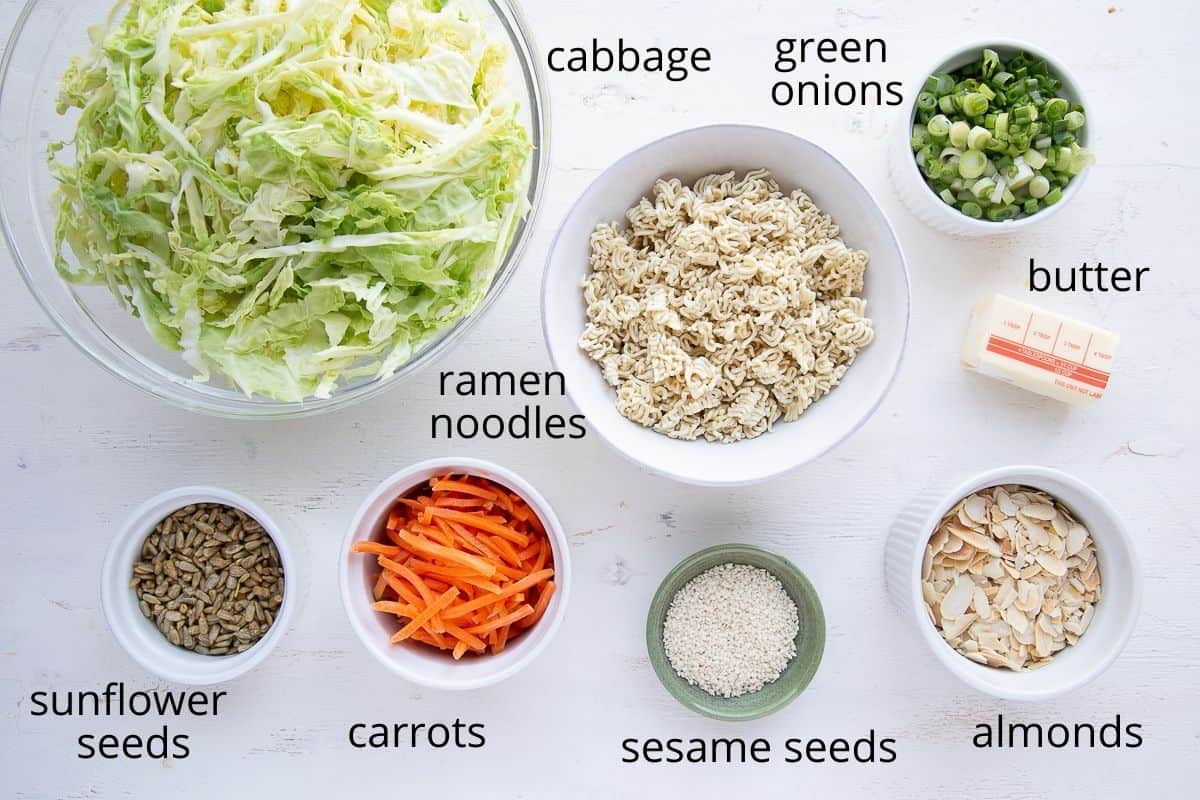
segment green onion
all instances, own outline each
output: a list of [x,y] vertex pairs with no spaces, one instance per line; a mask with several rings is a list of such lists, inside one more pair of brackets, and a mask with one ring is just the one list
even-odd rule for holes
[[1039,175],[1035,175],[1028,183],[1027,190],[1031,198],[1040,199],[1046,197],[1050,190],[1050,182],[1045,176]]
[[1047,101],[1043,110],[1043,116],[1048,120],[1053,122],[1064,118],[1069,110],[1069,103],[1063,98],[1056,97]]
[[974,117],[983,115],[988,110],[988,99],[985,95],[976,92],[966,94],[962,101],[962,111],[969,116]]
[[964,121],[957,121],[952,124],[949,133],[949,141],[954,147],[964,148],[968,146],[968,138],[972,127]]
[[911,147],[914,151],[918,151],[929,142],[929,136],[927,128],[924,124],[918,123],[913,126],[910,142],[911,142]]
[[1061,200],[1068,183],[1095,161],[1090,151],[1079,144],[1087,121],[1085,110],[1061,95],[1062,81],[1050,74],[1045,61],[1022,51],[1004,61],[996,50],[988,48],[975,61],[949,73],[930,74],[917,97],[910,144],[917,165],[932,190],[945,202],[969,217],[999,222],[1031,215]]
[[991,135],[987,128],[978,125],[971,128],[967,137],[967,147],[972,150],[983,150],[991,141]]
[[929,119],[926,125],[930,138],[936,141],[944,139],[948,136],[951,125],[950,120],[944,115],[939,114]]
[[971,190],[976,199],[983,201],[988,197],[996,186],[996,181],[990,177],[984,177],[971,186]]
[[962,178],[969,180],[976,179],[982,176],[986,168],[987,162],[986,156],[980,150],[969,150],[960,157],[958,163],[958,171]]
[[950,92],[954,89],[955,82],[950,75],[943,73],[936,73],[925,80],[924,91],[940,96]]

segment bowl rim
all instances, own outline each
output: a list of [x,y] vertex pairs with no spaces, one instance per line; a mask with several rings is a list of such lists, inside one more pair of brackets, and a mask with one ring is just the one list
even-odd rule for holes
[[[1061,62],[1048,54],[1045,49],[1021,39],[1005,38],[991,38],[971,42],[945,52],[924,71],[918,74],[910,85],[911,99],[904,104],[904,126],[898,129],[896,135],[909,140],[916,117],[917,95],[926,78],[936,72],[945,70],[946,66],[973,52],[977,53],[986,48],[996,49],[1023,50],[1043,60],[1055,75],[1073,95],[1074,102],[1092,109],[1086,100],[1082,86],[1073,73]],[[1070,202],[1079,192],[1092,170],[1092,164],[1086,167],[1069,182],[1060,201],[1030,216],[998,222],[970,217],[945,203],[932,190],[917,166],[910,147],[905,143],[906,156],[904,169],[910,179],[915,178],[930,198],[936,200],[937,214],[947,219],[952,219],[971,235],[997,235],[1022,230],[1052,217]],[[1089,110],[1082,144],[1089,145],[1095,138],[1094,114]]]
[[[338,585],[343,609],[356,636],[365,650],[377,661],[394,674],[412,683],[433,689],[455,691],[479,689],[500,683],[528,667],[551,643],[561,626],[567,610],[571,586],[571,566],[569,542],[557,514],[542,494],[512,470],[482,459],[463,457],[434,457],[402,468],[380,481],[359,505],[350,521],[338,550]],[[406,657],[388,658],[384,653],[405,653],[401,648],[388,649],[381,646],[377,632],[365,629],[353,610],[367,603],[361,585],[355,583],[352,573],[351,547],[361,536],[364,522],[371,506],[386,496],[398,497],[418,485],[423,479],[415,477],[424,472],[446,469],[456,472],[491,473],[501,483],[524,497],[546,528],[554,557],[556,590],[551,602],[554,612],[545,616],[531,631],[540,628],[544,631],[518,659],[504,668],[470,679],[432,677],[408,665]]]
[[[759,484],[791,473],[820,459],[843,444],[862,428],[876,413],[895,385],[906,355],[912,315],[912,286],[907,257],[894,226],[873,192],[837,157],[811,140],[788,131],[764,125],[736,123],[716,123],[678,130],[645,143],[623,155],[600,172],[574,201],[561,222],[550,245],[543,270],[541,293],[541,322],[544,344],[554,370],[562,371],[551,340],[547,309],[554,302],[550,298],[550,278],[566,225],[588,198],[614,170],[639,154],[677,139],[716,129],[763,131],[788,137],[812,147],[836,166],[864,193],[878,212],[899,257],[905,293],[905,301],[899,350],[883,389],[863,415],[839,437],[822,450],[801,461],[776,471],[746,478],[703,478],[682,475],[667,468],[642,461],[616,444],[604,430],[589,422],[589,428],[614,451],[636,466],[685,484],[714,488],[729,488]],[[573,405],[578,408],[571,380],[566,382],[566,392]],[[686,444],[734,446],[738,443],[710,443],[699,440]],[[622,417],[623,422],[632,425],[636,423]]]
[[[107,548],[101,571],[100,584],[101,605],[108,627],[126,654],[147,671],[173,683],[195,686],[211,686],[231,681],[253,670],[271,654],[289,628],[297,601],[301,576],[285,528],[258,503],[239,493],[215,486],[189,485],[162,492],[144,501],[130,512]],[[280,608],[266,634],[245,653],[202,658],[228,661],[227,668],[201,673],[164,666],[155,655],[156,646],[144,648],[131,633],[129,616],[122,612],[122,596],[132,592],[127,575],[128,565],[121,556],[128,544],[145,539],[159,522],[174,511],[191,504],[205,502],[232,506],[242,510],[262,525],[276,547],[285,578],[283,599]]]
[[[1134,541],[1122,517],[1102,494],[1083,481],[1061,470],[1043,466],[1015,464],[995,468],[971,475],[946,492],[939,492],[937,504],[931,506],[920,527],[921,533],[910,557],[908,604],[923,639],[938,660],[953,674],[966,684],[980,691],[1001,699],[1023,701],[1046,700],[1061,696],[1087,685],[1102,675],[1121,653],[1135,629],[1142,605],[1143,579],[1141,564]],[[1058,482],[1080,493],[1092,507],[1093,514],[1105,517],[1128,556],[1132,601],[1125,606],[1122,628],[1104,655],[1058,686],[1044,689],[1029,689],[1002,687],[980,679],[978,672],[970,667],[980,667],[948,645],[928,619],[921,590],[921,569],[926,545],[937,524],[950,508],[969,494],[981,488],[1014,483],[1039,488],[1035,483],[1039,480]]]
[[[704,717],[722,721],[750,721],[763,718],[784,709],[809,687],[822,662],[826,645],[827,623],[820,597],[807,575],[788,558],[756,545],[741,543],[723,543],[704,548],[685,557],[671,568],[660,582],[648,606],[645,630],[645,642],[652,669],[663,688],[684,707]],[[738,557],[749,552],[767,561],[772,567],[763,567],[780,581],[780,571],[800,586],[803,594],[811,601],[815,612],[814,624],[798,634],[815,642],[815,659],[811,668],[802,672],[789,684],[785,693],[773,702],[744,711],[732,710],[725,712],[699,705],[680,691],[680,684],[687,681],[675,672],[666,655],[661,634],[661,626],[654,612],[657,607],[669,608],[670,599],[666,598],[667,585],[711,556],[730,557],[726,563],[739,564]],[[753,697],[757,692],[740,696]]]
[[[187,411],[217,418],[246,419],[295,419],[319,415],[373,398],[436,363],[484,318],[515,275],[529,246],[543,201],[550,164],[550,96],[545,72],[531,28],[518,0],[486,0],[486,4],[507,33],[508,44],[529,88],[528,98],[519,98],[523,107],[528,106],[533,152],[529,162],[530,178],[524,194],[530,206],[519,223],[503,261],[498,266],[479,305],[429,342],[389,376],[375,379],[322,399],[312,397],[290,402],[248,397],[234,389],[222,389],[164,372],[161,366],[144,361],[114,341],[116,348],[158,377],[152,378],[139,374],[137,368],[126,368],[95,346],[74,335],[73,328],[40,290],[13,232],[4,192],[0,192],[0,230],[13,262],[26,287],[44,313],[69,342],[104,371],[145,394]],[[17,16],[0,60],[0,102],[5,94],[16,47],[32,14],[45,0],[26,0]],[[113,341],[106,330],[95,325],[94,335]],[[185,386],[190,395],[175,394],[173,388]]]

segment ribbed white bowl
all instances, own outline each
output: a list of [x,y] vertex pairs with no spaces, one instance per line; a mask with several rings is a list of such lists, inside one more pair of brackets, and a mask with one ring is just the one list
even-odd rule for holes
[[[1105,671],[1120,653],[1135,627],[1141,604],[1142,580],[1140,565],[1130,535],[1114,509],[1097,491],[1063,472],[1039,466],[1009,466],[985,472],[944,491],[928,491],[918,496],[898,515],[891,528],[885,549],[885,570],[889,595],[912,621],[936,658],[957,677],[979,690],[998,697],[1015,700],[1041,700],[1055,697],[1086,685]],[[980,489],[1003,484],[1020,484],[1043,490],[1061,500],[1089,530],[1095,542],[1101,576],[1101,595],[1091,624],[1078,643],[1058,653],[1049,665],[1030,672],[1017,672],[980,665],[960,655],[947,644],[928,618],[921,591],[921,567],[925,546],[942,516],[964,497]]]

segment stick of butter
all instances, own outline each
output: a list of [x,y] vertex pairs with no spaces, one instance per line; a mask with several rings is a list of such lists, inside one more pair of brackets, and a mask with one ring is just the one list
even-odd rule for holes
[[1119,338],[1118,334],[999,295],[982,301],[975,307],[962,354],[962,360],[967,368],[1047,397],[1074,405],[1088,404],[1099,399],[1107,387]]

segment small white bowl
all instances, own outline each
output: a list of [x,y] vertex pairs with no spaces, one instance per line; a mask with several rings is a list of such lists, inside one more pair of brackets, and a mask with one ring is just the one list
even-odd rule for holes
[[[784,131],[745,125],[719,125],[683,131],[651,143],[622,158],[597,178],[578,200],[562,224],[550,252],[543,281],[542,313],[545,338],[554,367],[564,374],[568,393],[594,431],[625,457],[661,475],[696,485],[729,486],[760,482],[814,460],[850,436],[875,412],[889,389],[901,362],[909,327],[910,291],[906,259],[889,221],[868,190],[834,156],[809,141]],[[796,422],[776,424],[772,432],[733,444],[675,440],[626,419],[616,410],[614,390],[605,383],[600,369],[576,344],[588,321],[581,284],[589,272],[589,238],[597,223],[625,221],[625,211],[651,192],[656,179],[676,177],[688,184],[707,174],[734,170],[740,174],[765,166],[786,192],[801,187],[840,227],[846,244],[870,253],[864,292],[877,339],[858,356],[839,386],[804,412]]]
[[[299,590],[297,565],[283,527],[260,506],[242,495],[220,488],[196,486],[171,490],[150,499],[134,510],[109,547],[102,570],[101,600],[108,625],[121,646],[143,668],[172,683],[202,686],[227,682],[247,673],[267,657],[287,630]],[[276,546],[284,573],[284,594],[282,604],[270,629],[254,646],[240,654],[221,656],[202,655],[171,644],[140,611],[136,594],[130,586],[133,566],[139,557],[143,543],[159,522],[178,509],[197,503],[216,503],[238,508],[260,523]]]
[[[1118,656],[1132,633],[1141,608],[1142,574],[1133,542],[1121,518],[1104,497],[1084,483],[1060,471],[1038,466],[1011,466],[992,470],[974,477],[945,492],[926,492],[913,501],[893,523],[886,546],[886,578],[890,596],[912,620],[937,659],[954,675],[971,686],[990,695],[1011,700],[1047,700],[1082,687],[1101,675]],[[1006,484],[1020,484],[1043,490],[1060,500],[1089,530],[1095,543],[1101,577],[1101,593],[1091,625],[1077,643],[1056,654],[1050,665],[1028,672],[1018,672],[976,664],[958,653],[944,641],[927,616],[921,589],[921,569],[925,546],[944,514],[963,498],[980,489]]]
[[1011,234],[1044,222],[1054,216],[1078,194],[1092,167],[1087,167],[1069,182],[1060,201],[1027,217],[1000,222],[971,218],[944,202],[929,186],[917,165],[910,143],[913,125],[916,119],[916,99],[929,75],[938,72],[952,72],[979,58],[984,48],[996,50],[1004,60],[1023,50],[1045,60],[1051,74],[1062,82],[1061,93],[1072,102],[1084,105],[1087,116],[1087,123],[1079,132],[1079,144],[1086,147],[1095,137],[1095,115],[1084,97],[1081,86],[1064,65],[1050,57],[1040,48],[1021,41],[1005,39],[980,41],[958,48],[934,61],[930,67],[918,74],[908,87],[901,124],[892,133],[889,170],[898,195],[918,219],[940,232],[962,237],[979,237]]
[[[553,509],[541,494],[512,471],[482,460],[459,458],[442,458],[425,461],[401,470],[383,481],[360,506],[344,538],[339,567],[342,601],[353,629],[368,651],[383,665],[402,678],[426,687],[443,690],[469,690],[496,684],[524,669],[548,646],[564,618],[571,585],[571,569],[567,537]],[[395,501],[431,478],[451,472],[480,476],[507,487],[525,500],[543,524],[549,536],[554,560],[556,590],[542,619],[499,653],[455,661],[448,655],[418,643],[390,644],[390,638],[396,629],[395,617],[373,610],[373,590],[379,569],[374,558],[350,552],[354,542],[379,539]]]

